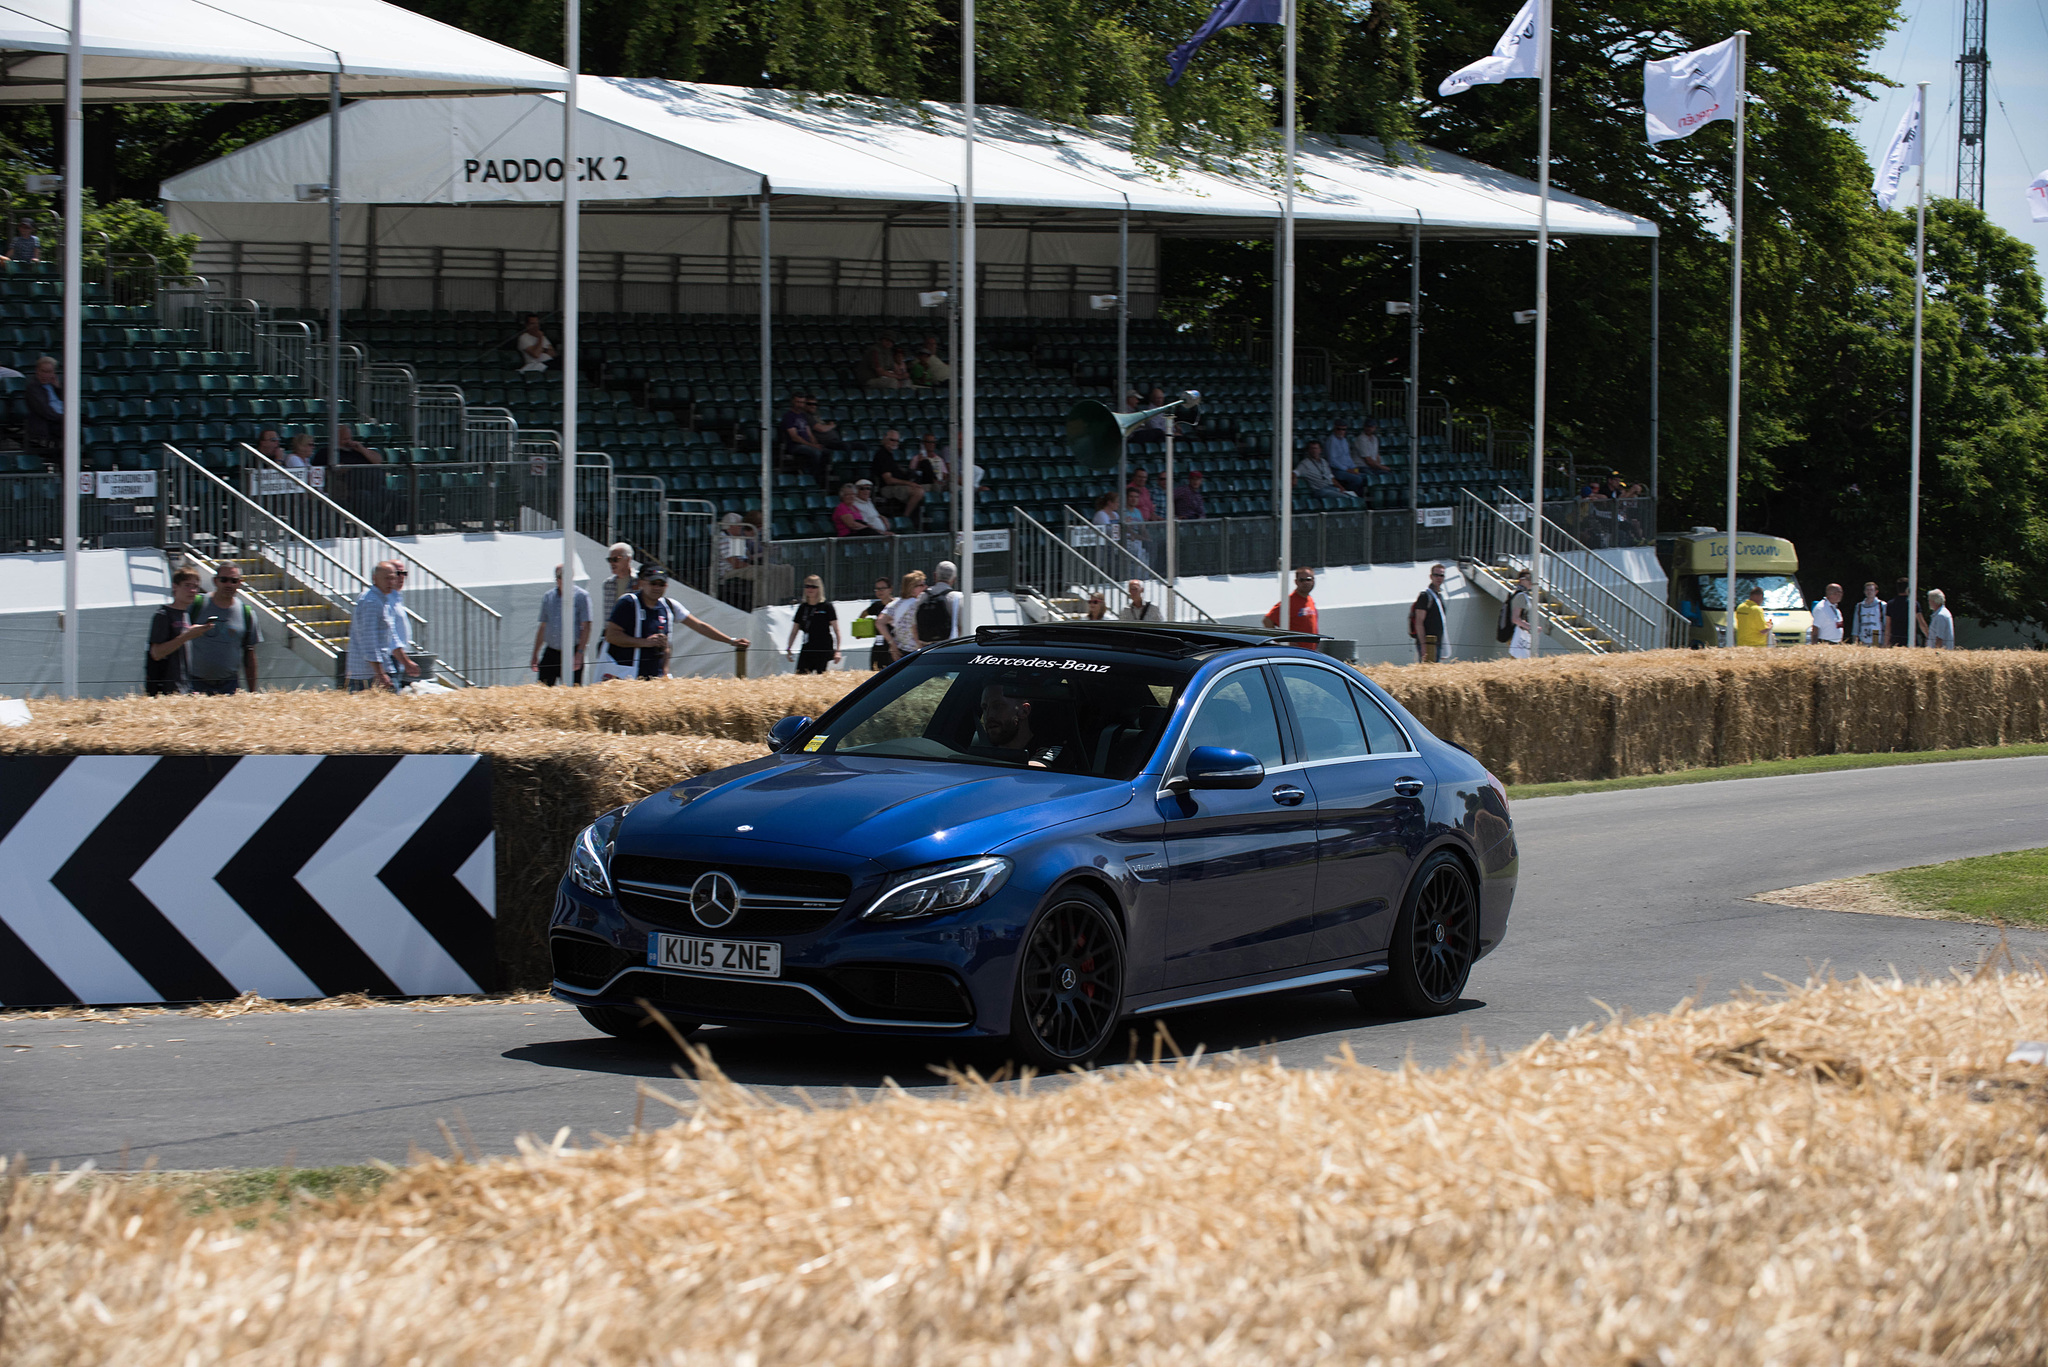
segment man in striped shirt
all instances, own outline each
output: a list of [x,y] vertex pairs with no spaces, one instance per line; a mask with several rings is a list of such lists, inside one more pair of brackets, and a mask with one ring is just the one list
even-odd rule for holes
[[419,667],[409,656],[411,643],[401,591],[409,570],[398,560],[379,561],[372,572],[372,586],[359,597],[352,612],[347,656],[348,692],[396,689],[398,673],[417,678]]

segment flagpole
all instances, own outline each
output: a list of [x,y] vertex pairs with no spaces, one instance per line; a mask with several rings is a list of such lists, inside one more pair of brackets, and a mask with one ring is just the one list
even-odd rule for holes
[[1291,630],[1289,607],[1292,564],[1291,519],[1292,515],[1294,312],[1295,290],[1294,191],[1296,151],[1296,0],[1286,0],[1285,25],[1283,208],[1281,235],[1281,292],[1277,333],[1279,364],[1279,411],[1276,424],[1276,443],[1281,460],[1279,476],[1279,595],[1276,625],[1280,630]]
[[1737,87],[1735,99],[1734,180],[1732,203],[1732,276],[1727,468],[1727,511],[1728,563],[1725,585],[1726,645],[1734,645],[1738,548],[1738,479],[1741,379],[1742,272],[1746,121],[1746,29],[1735,33]]
[[579,174],[582,168],[579,147],[580,0],[570,0],[564,7],[564,64],[567,81],[564,95],[562,241],[562,344],[559,357],[562,374],[561,470],[559,495],[563,543],[558,610],[560,686],[575,687],[575,600],[580,568],[575,551],[579,353],[580,339],[580,203]]
[[1923,380],[1923,341],[1926,203],[1925,106],[1928,81],[1918,83],[1918,197],[1915,266],[1913,355],[1911,387],[1911,412],[1907,627],[1907,645],[1915,644],[1914,621],[1918,611],[1919,504],[1921,469]]
[[1542,536],[1544,500],[1544,463],[1547,398],[1549,207],[1551,150],[1552,64],[1552,0],[1545,0],[1541,8],[1539,155],[1539,227],[1536,287],[1536,335],[1532,480],[1533,505],[1530,526],[1530,554],[1531,590],[1528,610],[1531,659],[1540,656],[1542,636]]
[[62,630],[60,649],[62,697],[76,698],[80,690],[79,640],[81,635],[79,615],[82,480],[82,415],[86,386],[82,353],[83,273],[82,202],[83,84],[82,0],[72,0],[69,9],[69,40],[64,79],[62,193],[63,197],[62,252],[61,390],[60,453],[64,571]]
[[974,156],[976,137],[974,0],[962,0],[962,83],[965,140],[962,197],[961,343],[956,375],[961,417],[959,450],[960,504],[959,582],[955,589],[960,595],[959,628],[964,635],[974,633],[972,616],[974,587],[976,417],[975,413],[977,292],[976,215],[974,192]]

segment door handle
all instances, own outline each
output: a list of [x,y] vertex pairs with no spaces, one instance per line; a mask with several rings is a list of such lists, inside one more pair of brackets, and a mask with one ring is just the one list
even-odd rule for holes
[[1424,781],[1410,777],[1404,777],[1396,780],[1393,786],[1396,794],[1402,797],[1415,797],[1421,794],[1425,786]]
[[1290,806],[1298,805],[1306,798],[1306,793],[1299,787],[1289,785],[1275,788],[1271,795],[1277,803]]

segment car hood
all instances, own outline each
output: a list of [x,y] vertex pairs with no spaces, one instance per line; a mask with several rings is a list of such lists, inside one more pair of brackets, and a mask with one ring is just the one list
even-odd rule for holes
[[1131,800],[1131,785],[1094,778],[962,764],[823,756],[767,759],[693,779],[644,800],[631,811],[625,831],[639,850],[669,839],[757,840],[865,856],[888,866],[903,867],[953,855],[979,854],[1047,826],[1113,810]]

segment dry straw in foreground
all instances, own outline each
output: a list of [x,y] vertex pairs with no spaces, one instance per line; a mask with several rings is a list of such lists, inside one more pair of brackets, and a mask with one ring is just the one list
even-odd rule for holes
[[1355,1362],[1492,1364],[2022,1363],[2048,1354],[2048,1110],[2039,1067],[2003,1063],[2014,1039],[2048,1036],[2048,980],[2037,973],[1931,985],[1835,985],[1547,1039],[1492,1066],[1477,1058],[1437,1073],[1240,1065],[1140,1068],[1007,1094],[969,1083],[951,1100],[910,1096],[821,1112],[764,1106],[710,1072],[678,1126],[577,1153],[556,1142],[495,1163],[424,1162],[361,1201],[200,1216],[145,1183],[15,1182],[0,1230],[0,1356],[19,1367],[81,1362],[288,1364],[981,1363]]

